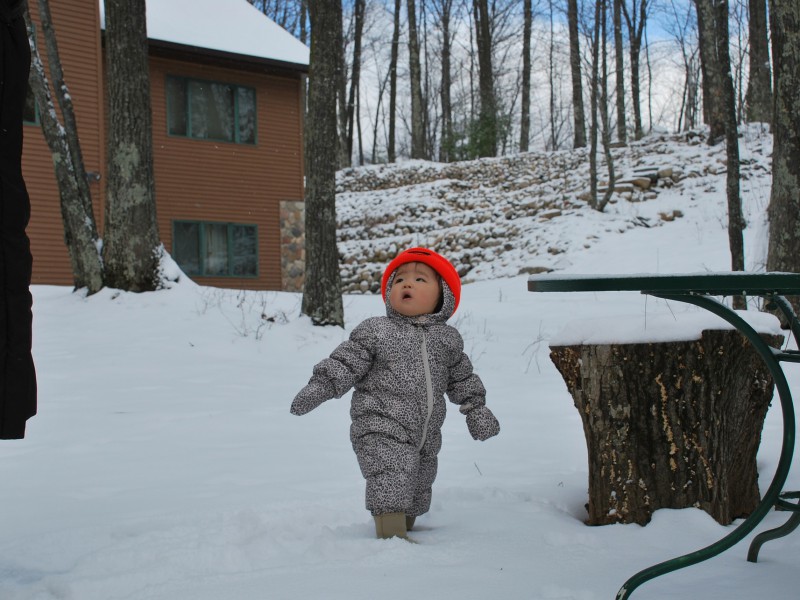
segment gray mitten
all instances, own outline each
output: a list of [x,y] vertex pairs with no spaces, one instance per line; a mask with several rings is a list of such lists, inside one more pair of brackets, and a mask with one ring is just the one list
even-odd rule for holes
[[295,397],[291,405],[290,412],[295,415],[304,415],[332,397],[324,385],[318,382],[312,381],[301,390]]
[[498,434],[500,430],[499,422],[491,411],[485,406],[481,406],[473,409],[466,413],[466,420],[468,429],[473,439],[483,441]]

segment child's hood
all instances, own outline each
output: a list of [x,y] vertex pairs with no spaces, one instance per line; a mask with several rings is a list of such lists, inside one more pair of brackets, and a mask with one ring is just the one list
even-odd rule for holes
[[444,323],[451,317],[455,310],[456,304],[455,296],[447,283],[444,279],[440,278],[442,290],[442,299],[441,308],[436,313],[428,315],[421,315],[414,317],[410,317],[400,314],[392,308],[390,301],[391,290],[397,270],[397,269],[388,277],[385,290],[385,303],[387,316],[396,318],[409,319],[416,322],[435,322]]
[[403,251],[392,260],[384,271],[381,284],[381,289],[385,302],[388,316],[408,318],[393,310],[390,304],[390,299],[391,286],[395,278],[397,270],[404,264],[414,262],[425,264],[436,272],[440,279],[442,290],[442,305],[439,311],[432,315],[422,315],[411,318],[417,322],[444,322],[453,315],[459,304],[461,289],[460,276],[452,263],[443,256],[428,248],[414,247]]

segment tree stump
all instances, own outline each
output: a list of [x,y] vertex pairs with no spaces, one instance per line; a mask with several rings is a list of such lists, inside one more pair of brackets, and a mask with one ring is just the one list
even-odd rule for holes
[[[703,509],[722,525],[753,512],[760,499],[756,459],[764,419],[773,394],[773,380],[765,364],[743,335],[731,330],[704,330],[699,340],[652,343],[551,346],[551,358],[562,376],[582,418],[589,458],[589,481],[588,524],[635,523],[646,525],[656,509],[695,507]],[[781,336],[761,334],[769,345],[780,347]]]

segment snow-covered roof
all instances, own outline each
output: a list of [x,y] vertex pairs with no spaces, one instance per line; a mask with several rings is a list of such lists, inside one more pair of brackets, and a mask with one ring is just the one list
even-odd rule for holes
[[[147,0],[147,31],[149,39],[305,66],[309,65],[309,48],[245,0]],[[101,27],[105,28],[104,0],[100,0]]]

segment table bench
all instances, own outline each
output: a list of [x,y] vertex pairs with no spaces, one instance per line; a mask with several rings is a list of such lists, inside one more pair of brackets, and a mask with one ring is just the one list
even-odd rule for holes
[[757,562],[759,550],[764,543],[787,535],[800,525],[800,492],[782,492],[790,469],[795,440],[795,414],[791,393],[781,366],[782,362],[800,362],[800,350],[777,350],[768,346],[755,329],[733,310],[714,297],[739,295],[760,297],[766,300],[768,309],[779,311],[783,316],[796,342],[800,343],[800,322],[785,295],[800,295],[800,274],[788,273],[726,273],[656,275],[534,275],[529,277],[528,290],[532,292],[580,292],[637,291],[651,296],[694,305],[715,314],[729,323],[747,338],[764,361],[772,375],[780,400],[783,424],[782,446],[777,468],[773,479],[755,510],[731,532],[713,544],[691,553],[654,565],[635,574],[624,583],[617,594],[617,600],[626,600],[638,586],[656,577],[709,559],[732,547],[753,531],[774,506],[791,512],[791,516],[783,526],[760,533],[752,540],[747,557],[748,562]]

